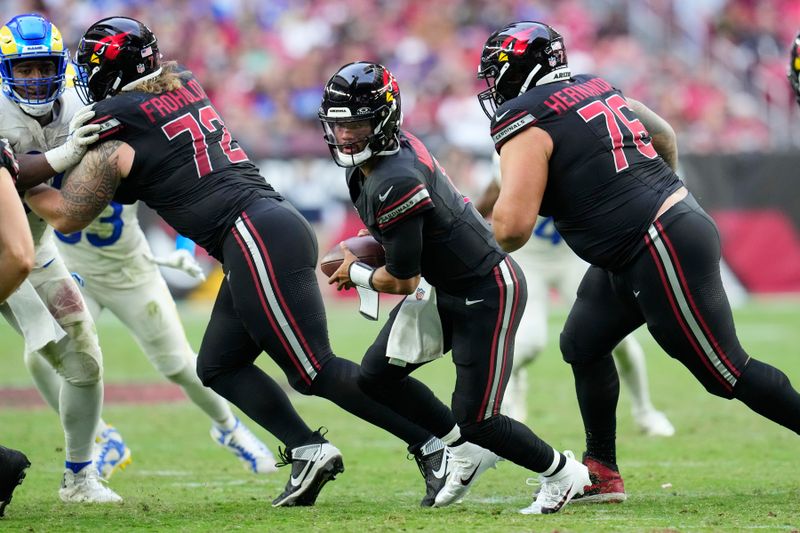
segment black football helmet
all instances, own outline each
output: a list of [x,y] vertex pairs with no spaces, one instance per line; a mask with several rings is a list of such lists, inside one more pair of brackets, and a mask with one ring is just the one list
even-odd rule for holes
[[800,106],[800,35],[799,33],[792,44],[791,53],[791,57],[787,75],[798,103]]
[[[397,82],[389,70],[380,64],[364,62],[354,62],[341,67],[326,83],[318,115],[324,130],[324,136],[334,161],[341,167],[351,167],[360,165],[374,156],[393,153],[400,144],[396,142],[399,128],[402,121],[400,92]],[[336,124],[366,122],[370,124],[369,133],[366,137],[346,143],[338,142],[334,130]]]
[[124,17],[111,17],[96,22],[84,34],[77,49],[75,60],[77,73],[74,85],[85,104],[99,101],[116,94],[133,81],[146,77],[153,77],[160,72],[160,55],[156,37],[148,27],[135,19]]
[[524,21],[511,24],[493,33],[484,44],[477,78],[486,80],[488,88],[477,96],[485,113],[492,118],[497,108],[505,102],[522,94],[532,87],[569,78],[571,74],[567,61],[567,56],[562,36],[551,27],[544,23],[529,21]]

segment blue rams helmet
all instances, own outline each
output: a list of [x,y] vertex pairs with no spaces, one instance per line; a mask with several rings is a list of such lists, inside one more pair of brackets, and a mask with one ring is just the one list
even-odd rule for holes
[[[27,111],[32,106],[41,106],[46,103],[48,112],[53,103],[63,92],[65,87],[65,77],[69,55],[59,30],[49,20],[38,14],[23,14],[10,19],[0,30],[0,76],[2,76],[2,91],[5,96],[18,103]],[[15,77],[13,68],[16,64],[30,60],[53,61],[52,75],[40,77]]]

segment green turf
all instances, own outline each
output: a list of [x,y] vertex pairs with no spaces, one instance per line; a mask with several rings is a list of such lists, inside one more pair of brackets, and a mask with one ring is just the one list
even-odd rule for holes
[[[289,472],[259,477],[247,474],[233,457],[215,446],[208,437],[209,422],[189,403],[136,406],[108,405],[104,416],[121,430],[133,450],[133,465],[113,478],[110,485],[126,499],[122,506],[67,506],[59,502],[56,492],[62,471],[63,439],[56,416],[46,408],[0,411],[1,442],[24,449],[34,463],[24,484],[16,492],[0,531],[118,531],[141,530],[218,531],[222,530],[297,531],[739,531],[747,530],[792,531],[800,530],[800,443],[795,435],[756,416],[741,405],[709,396],[682,367],[666,357],[643,330],[637,334],[646,348],[654,403],[669,415],[679,432],[672,439],[652,439],[636,434],[628,414],[629,404],[623,391],[619,418],[619,458],[630,500],[623,505],[569,506],[555,516],[520,516],[515,510],[530,504],[532,488],[526,486],[527,471],[506,462],[484,475],[463,504],[440,510],[418,508],[424,485],[414,463],[407,460],[402,443],[321,400],[292,395],[298,408],[311,426],[326,425],[331,440],[344,452],[346,472],[324,489],[315,508],[272,509],[268,502],[280,492]],[[564,312],[551,318],[549,349],[531,369],[531,417],[533,430],[556,447],[582,451],[582,432],[569,369],[556,352],[555,341]],[[751,303],[736,312],[738,331],[750,354],[781,368],[800,385],[800,302],[794,300]],[[109,383],[160,380],[119,324],[106,318],[98,324],[106,355],[106,378]],[[337,353],[357,360],[379,327],[360,318],[351,307],[332,306],[331,337]],[[21,343],[7,327],[0,327],[0,344],[5,362],[0,386],[30,386],[21,361]],[[444,399],[449,398],[453,378],[450,360],[441,360],[418,373]],[[183,309],[190,338],[197,347],[207,315],[207,310]],[[275,450],[277,442],[260,428],[255,431]],[[274,365],[264,365],[276,377]]]

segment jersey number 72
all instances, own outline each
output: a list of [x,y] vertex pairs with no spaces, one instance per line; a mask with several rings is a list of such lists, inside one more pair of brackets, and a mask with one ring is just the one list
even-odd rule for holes
[[198,173],[198,177],[202,177],[210,173],[214,170],[208,151],[209,147],[206,139],[206,135],[221,129],[223,133],[218,144],[230,163],[236,163],[248,160],[247,156],[241,147],[232,148],[233,139],[216,110],[211,106],[206,106],[199,109],[199,121],[189,112],[182,115],[162,126],[162,130],[169,140],[188,132],[192,138],[194,150],[194,162]]

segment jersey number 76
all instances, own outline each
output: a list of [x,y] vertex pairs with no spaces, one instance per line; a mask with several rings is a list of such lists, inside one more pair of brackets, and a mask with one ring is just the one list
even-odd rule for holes
[[[622,111],[623,107],[629,109],[625,99],[620,94],[613,94],[604,101],[596,100],[576,111],[587,124],[598,117],[603,116],[608,136],[611,142],[611,150],[616,172],[624,171],[630,165],[624,150],[625,146],[630,146],[632,142],[640,154],[649,159],[654,159],[658,155],[651,142],[643,140],[650,136],[643,124],[637,118],[629,119]],[[628,130],[624,132],[620,123]]]

